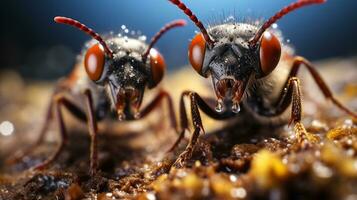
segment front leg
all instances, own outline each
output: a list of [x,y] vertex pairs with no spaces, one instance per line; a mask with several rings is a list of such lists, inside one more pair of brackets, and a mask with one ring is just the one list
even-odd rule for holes
[[291,105],[292,105],[291,116],[289,123],[290,126],[290,124],[294,124],[294,129],[298,142],[301,143],[305,137],[309,142],[318,142],[318,140],[317,136],[307,132],[304,126],[301,122],[302,110],[302,99],[300,83],[299,79],[297,77],[293,77],[289,79],[289,80],[287,88],[288,88],[287,93],[282,100],[282,102],[288,102],[290,98],[292,102]]
[[301,66],[305,66],[315,82],[320,90],[323,94],[325,98],[329,100],[336,106],[341,110],[348,114],[349,115],[354,118],[357,118],[357,114],[349,109],[340,102],[333,94],[331,90],[318,72],[309,61],[302,57],[299,57],[299,56],[294,58],[294,60],[292,68],[289,75],[289,79],[286,81],[288,82],[291,77],[296,77],[298,73]]
[[295,57],[289,76],[285,84],[284,90],[282,90],[281,94],[280,99],[275,109],[273,116],[278,115],[285,111],[292,101],[292,111],[290,123],[294,123],[294,128],[298,141],[301,142],[305,136],[309,141],[313,142],[317,142],[317,137],[313,135],[308,133],[301,122],[301,114],[302,112],[300,84],[299,79],[296,77],[298,73],[301,66],[305,66],[315,82],[325,97],[330,100],[333,104],[346,113],[352,117],[357,119],[357,114],[352,111],[346,107],[340,102],[335,98],[332,92],[319,74],[314,68],[311,63],[302,57]]
[[174,166],[178,167],[182,167],[187,159],[191,158],[195,146],[198,140],[200,132],[205,133],[202,122],[200,114],[199,109],[209,116],[214,119],[221,120],[233,117],[235,113],[229,112],[223,113],[219,113],[212,108],[195,92],[190,91],[186,91],[181,95],[180,104],[180,111],[181,127],[182,131],[180,135],[173,148],[175,148],[184,137],[184,133],[188,128],[188,122],[185,104],[183,98],[188,97],[190,101],[191,110],[191,114],[194,131],[190,138],[189,142],[184,151],[180,155],[174,164]]

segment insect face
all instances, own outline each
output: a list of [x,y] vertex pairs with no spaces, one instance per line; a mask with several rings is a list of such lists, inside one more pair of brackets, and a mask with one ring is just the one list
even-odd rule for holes
[[270,74],[278,64],[280,57],[281,49],[279,40],[270,32],[265,33],[258,44],[254,46],[249,45],[249,41],[255,34],[258,28],[253,25],[241,23],[235,23],[233,24],[224,24],[212,27],[206,30],[214,42],[210,45],[206,43],[201,33],[197,34],[192,41],[189,48],[189,59],[194,69],[200,74],[205,77],[212,76],[212,80],[217,98],[217,111],[222,110],[224,100],[232,102],[232,111],[239,112],[239,104],[242,99],[244,92],[248,82],[252,76],[260,78]]
[[[61,23],[73,26],[90,35],[95,40],[91,41],[84,57],[84,66],[89,79],[99,86],[104,87],[107,91],[107,97],[111,100],[112,106],[117,113],[120,120],[125,119],[126,113],[139,119],[139,108],[141,104],[144,92],[146,87],[153,88],[162,80],[166,66],[164,59],[160,53],[152,47],[163,34],[172,28],[185,25],[185,20],[178,20],[168,24],[157,33],[152,39],[149,45],[138,39],[112,36],[108,38],[104,39],[92,30],[76,20],[64,17],[56,17],[55,20],[57,23]],[[99,43],[95,43],[96,39]]]
[[166,66],[163,58],[159,52],[155,49],[151,48],[147,60],[144,61],[142,56],[148,47],[145,43],[136,39],[128,38],[112,38],[107,40],[113,50],[113,58],[108,58],[105,63],[102,78],[95,83],[102,84],[107,90],[110,99],[118,114],[119,118],[124,119],[126,111],[134,115],[138,113],[139,108],[141,104],[144,93],[146,87],[153,88],[162,80]]

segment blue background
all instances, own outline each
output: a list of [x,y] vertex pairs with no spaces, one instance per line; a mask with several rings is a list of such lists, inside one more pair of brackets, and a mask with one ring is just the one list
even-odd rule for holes
[[[166,0],[60,0],[33,1],[23,0],[11,0],[3,3],[0,9],[2,20],[0,68],[9,68],[19,71],[28,78],[56,78],[69,72],[75,60],[75,56],[81,49],[84,42],[89,39],[88,36],[72,28],[53,23],[53,16],[60,15],[71,17],[81,21],[100,33],[112,31],[116,32],[120,30],[120,26],[124,24],[131,30],[139,30],[150,38],[166,23],[172,20],[180,18],[188,20],[188,26],[172,31],[163,37],[156,46],[164,55],[170,70],[174,70],[187,63],[187,45],[197,29],[180,10]],[[313,60],[331,57],[357,55],[357,0],[329,0],[326,4],[307,7],[290,14],[278,22],[279,27],[283,31],[285,38],[290,39],[291,44],[295,46],[297,53]],[[272,15],[284,6],[292,2],[292,0],[183,0],[206,26],[210,23],[222,22],[226,17],[233,14],[238,21],[253,19],[266,19]]]

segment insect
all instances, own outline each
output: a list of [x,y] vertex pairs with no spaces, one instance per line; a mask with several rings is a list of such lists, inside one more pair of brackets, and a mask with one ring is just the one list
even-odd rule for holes
[[194,148],[200,134],[204,132],[199,109],[213,119],[222,120],[239,116],[263,125],[273,123],[273,119],[287,122],[288,109],[291,105],[291,115],[289,124],[294,124],[294,131],[299,142],[306,138],[310,141],[316,141],[317,138],[307,132],[301,122],[302,107],[301,98],[300,82],[297,76],[300,67],[305,66],[324,96],[344,112],[353,117],[357,117],[355,113],[348,109],[335,98],[326,83],[308,60],[302,57],[291,54],[287,51],[287,46],[282,44],[280,36],[269,28],[281,18],[299,8],[314,4],[322,4],[326,0],[299,0],[283,8],[260,26],[247,23],[232,22],[213,26],[206,29],[201,22],[184,3],[179,0],[169,0],[188,16],[200,31],[191,41],[188,52],[189,61],[196,72],[206,78],[211,77],[215,94],[216,108],[211,107],[196,91],[186,91],[182,93],[180,101],[180,118],[182,131],[173,148],[177,146],[188,128],[188,121],[184,99],[188,98],[190,103],[192,120],[194,129],[187,146],[175,162],[175,166],[182,166],[187,159],[191,157]]
[[163,56],[153,47],[160,38],[168,31],[173,28],[183,26],[187,23],[183,20],[177,20],[167,24],[152,38],[150,44],[146,44],[143,40],[115,35],[101,36],[80,22],[70,18],[64,17],[54,17],[55,22],[72,26],[91,36],[93,39],[87,43],[82,55],[81,55],[77,65],[71,74],[57,85],[51,100],[43,126],[38,141],[14,160],[17,160],[30,152],[38,145],[42,142],[47,131],[49,122],[55,117],[57,118],[61,136],[61,141],[59,146],[53,156],[34,168],[39,169],[43,169],[56,160],[68,140],[64,121],[60,107],[65,107],[73,115],[87,124],[91,140],[90,151],[90,170],[91,174],[95,173],[97,169],[97,121],[107,117],[120,120],[133,120],[144,118],[164,100],[166,99],[168,103],[171,126],[176,130],[176,121],[171,98],[167,92],[163,90],[159,91],[156,97],[145,107],[140,110],[141,105],[146,87],[150,89],[155,88],[163,78],[166,66]]

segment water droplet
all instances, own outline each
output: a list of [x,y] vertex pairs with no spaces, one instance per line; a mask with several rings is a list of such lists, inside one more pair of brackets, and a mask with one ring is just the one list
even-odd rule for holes
[[279,28],[278,27],[278,26],[275,22],[273,25],[272,23],[272,28],[275,29]]
[[155,194],[151,193],[147,193],[146,196],[148,200],[156,200],[156,198]]
[[136,119],[140,119],[141,115],[140,112],[136,112],[134,115],[135,120]]
[[11,133],[13,133],[15,129],[13,124],[11,122],[7,121],[3,121],[0,125],[0,134],[4,136],[9,136],[13,134]]
[[126,29],[124,31],[126,34],[130,32],[128,31],[130,30]]
[[217,103],[215,109],[217,112],[222,112],[223,110],[223,103],[221,99],[220,99],[216,101],[218,102]]
[[144,42],[145,40],[146,42],[147,38],[145,35],[143,35],[139,37],[139,40]]
[[229,178],[231,182],[236,182],[238,180],[237,176],[233,175],[230,175]]
[[118,113],[118,120],[120,121],[124,121],[125,119],[125,115],[122,113]]
[[235,113],[239,113],[241,109],[239,103],[237,102],[238,103],[233,103],[232,107],[232,111]]
[[124,26],[123,24],[121,27],[122,30],[125,30],[126,28],[125,24]]
[[228,18],[224,21],[227,22],[234,22],[235,21],[235,17],[231,15],[232,16],[226,17]]
[[15,129],[14,130],[14,125],[9,121],[3,121],[0,125],[0,134],[4,136],[9,136],[13,134],[11,133],[13,133]]
[[237,198],[242,199],[246,197],[247,193],[245,189],[241,187],[240,188],[236,188],[232,189],[230,193],[232,194],[230,195],[234,198]]

